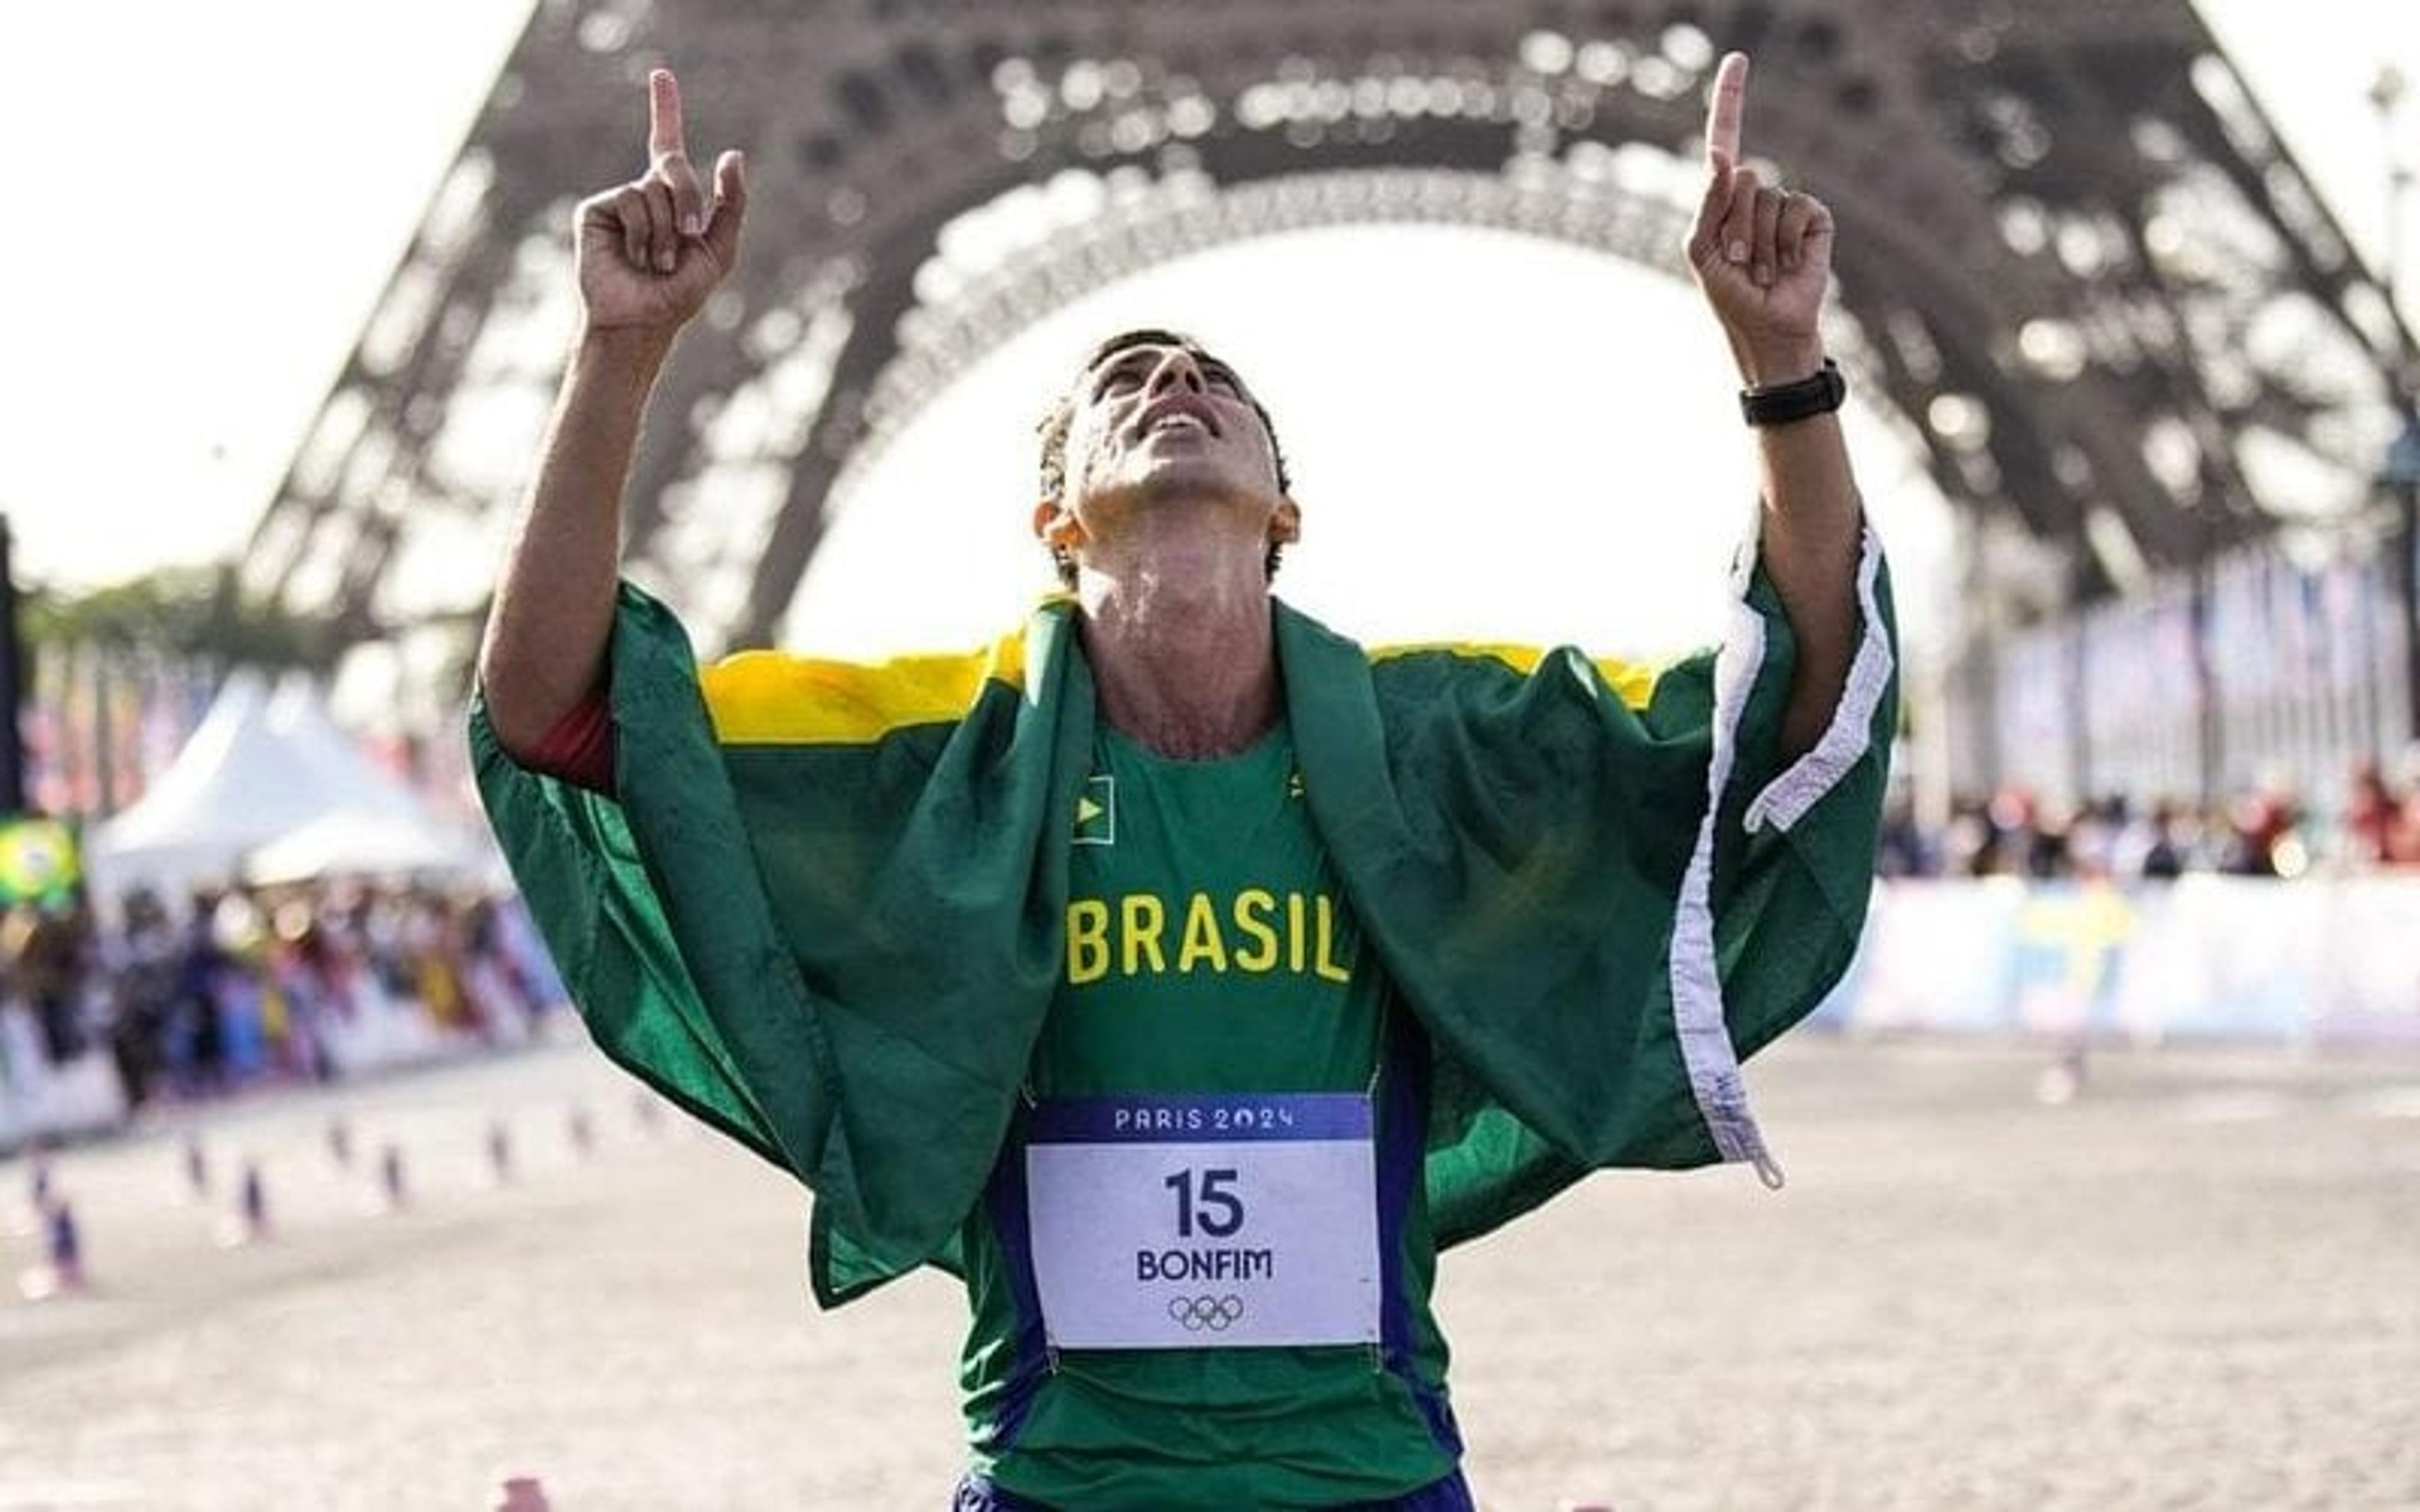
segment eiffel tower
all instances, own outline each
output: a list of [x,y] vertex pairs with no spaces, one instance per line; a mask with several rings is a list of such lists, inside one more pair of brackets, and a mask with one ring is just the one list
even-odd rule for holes
[[[2083,597],[2112,584],[2091,545],[2118,531],[2149,567],[2187,566],[2288,523],[2367,507],[2370,471],[2394,434],[2393,375],[2413,363],[2412,339],[2186,0],[542,0],[252,542],[243,584],[364,637],[478,615],[498,541],[535,449],[573,318],[567,229],[572,200],[630,176],[645,71],[674,58],[692,80],[691,140],[749,152],[752,253],[664,377],[628,498],[628,559],[713,644],[768,640],[821,537],[824,503],[951,375],[1032,320],[1110,280],[1198,249],[1305,224],[1422,222],[1501,226],[1673,270],[1683,208],[1647,188],[1699,153],[1702,91],[1722,50],[1759,55],[1758,129],[1856,233],[1840,239],[1835,345],[1860,386],[1906,418],[1946,498],[2070,551]],[[953,229],[1034,182],[1090,184],[1092,213],[975,255]],[[2255,449],[2297,464],[2263,471]]]

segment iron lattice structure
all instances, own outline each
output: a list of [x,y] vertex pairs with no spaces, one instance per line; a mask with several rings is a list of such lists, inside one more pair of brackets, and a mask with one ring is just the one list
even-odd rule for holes
[[949,376],[1022,326],[1114,277],[1204,246],[1310,223],[1481,223],[1596,247],[1676,272],[1683,208],[1670,187],[1693,176],[1707,75],[1723,49],[1758,55],[1754,132],[1836,208],[1840,341],[1849,366],[1909,422],[1950,501],[2065,549],[2066,593],[2091,594],[2141,567],[2180,566],[2282,526],[2360,517],[2394,423],[2388,375],[2412,357],[2410,336],[2185,0],[542,0],[252,543],[244,585],[367,636],[477,614],[486,587],[462,563],[490,560],[537,439],[574,315],[566,235],[573,200],[633,174],[644,71],[674,61],[689,81],[690,141],[750,153],[750,255],[664,378],[629,496],[628,555],[712,642],[768,639],[819,541],[824,502]]

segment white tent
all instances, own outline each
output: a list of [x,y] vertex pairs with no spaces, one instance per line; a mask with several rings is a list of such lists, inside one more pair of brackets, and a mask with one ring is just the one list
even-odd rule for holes
[[442,822],[347,810],[325,814],[252,851],[242,864],[243,878],[256,884],[275,885],[341,875],[389,877],[465,875],[481,872],[489,856],[478,837],[458,826]]
[[428,818],[427,806],[401,781],[369,757],[330,718],[322,692],[302,673],[290,673],[281,682],[266,705],[265,721],[288,757],[304,769],[320,791],[332,796],[336,807],[349,812],[375,813],[412,822]]
[[[98,902],[111,910],[131,887],[146,886],[173,905],[196,884],[234,882],[244,871],[247,856],[286,838],[318,825],[317,845],[335,872],[348,836],[391,860],[408,831],[422,829],[434,841],[408,871],[451,871],[476,864],[475,853],[464,856],[458,830],[437,817],[419,797],[354,746],[329,719],[318,690],[297,673],[272,693],[261,674],[244,670],[231,676],[182,751],[138,803],[95,829],[86,843],[86,863]],[[397,870],[382,863],[354,870]]]
[[112,910],[132,887],[147,887],[173,903],[190,887],[204,880],[229,880],[244,851],[308,818],[318,798],[266,725],[270,689],[264,676],[247,670],[231,675],[174,762],[137,803],[92,830],[86,839],[85,860],[97,901]]

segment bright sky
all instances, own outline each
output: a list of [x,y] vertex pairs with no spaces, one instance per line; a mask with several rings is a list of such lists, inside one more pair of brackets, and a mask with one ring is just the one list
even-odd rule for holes
[[[1749,474],[1720,346],[1685,287],[1600,258],[1502,237],[1438,229],[1278,238],[1149,273],[1030,332],[944,395],[856,498],[805,590],[796,629],[817,643],[961,641],[986,632],[1043,579],[1023,534],[1030,414],[1088,336],[1132,315],[1192,326],[1233,353],[1272,401],[1296,465],[1308,533],[1285,578],[1295,597],[1373,637],[1473,632],[1662,648],[1708,634],[1721,569],[1743,516]],[[33,233],[0,239],[8,361],[0,363],[0,506],[15,530],[22,578],[81,586],[238,549],[262,509],[518,32],[523,7],[497,0],[421,0],[408,8],[270,0],[52,4],[13,19],[12,118],[35,124],[47,165]],[[2390,55],[2420,89],[2420,37],[2407,0],[2205,0],[2206,14],[2358,241],[2381,243],[2384,161],[2365,89]],[[1859,441],[1866,487],[1891,535],[1905,594],[1930,595],[1941,523],[1922,517],[1906,458],[1878,438]],[[2420,284],[2420,193],[2404,237],[2410,284]],[[2420,162],[2420,98],[2406,104],[2404,156]],[[873,615],[875,602],[922,607],[896,624]]]

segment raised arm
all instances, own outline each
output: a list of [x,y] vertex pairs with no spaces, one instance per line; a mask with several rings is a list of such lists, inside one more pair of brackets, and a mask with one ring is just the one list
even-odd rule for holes
[[687,158],[677,84],[667,69],[649,76],[648,170],[639,178],[583,201],[577,209],[575,266],[583,314],[536,470],[507,554],[480,650],[478,671],[492,728],[505,751],[523,758],[597,686],[613,612],[623,494],[648,395],[677,334],[737,264],[746,199],[741,155],[726,150],[716,162],[710,197]]
[[[1708,183],[1685,248],[1693,272],[1725,334],[1746,389],[1786,385],[1816,375],[1825,361],[1818,322],[1830,271],[1835,227],[1829,210],[1812,195],[1768,185],[1739,161],[1748,58],[1735,52],[1723,57],[1714,83],[1706,134]],[[1797,640],[1798,654],[1781,732],[1785,759],[1806,752],[1820,739],[1845,685],[1857,637],[1856,574],[1860,557],[1861,508],[1838,413],[1756,427],[1761,473],[1762,560]]]

